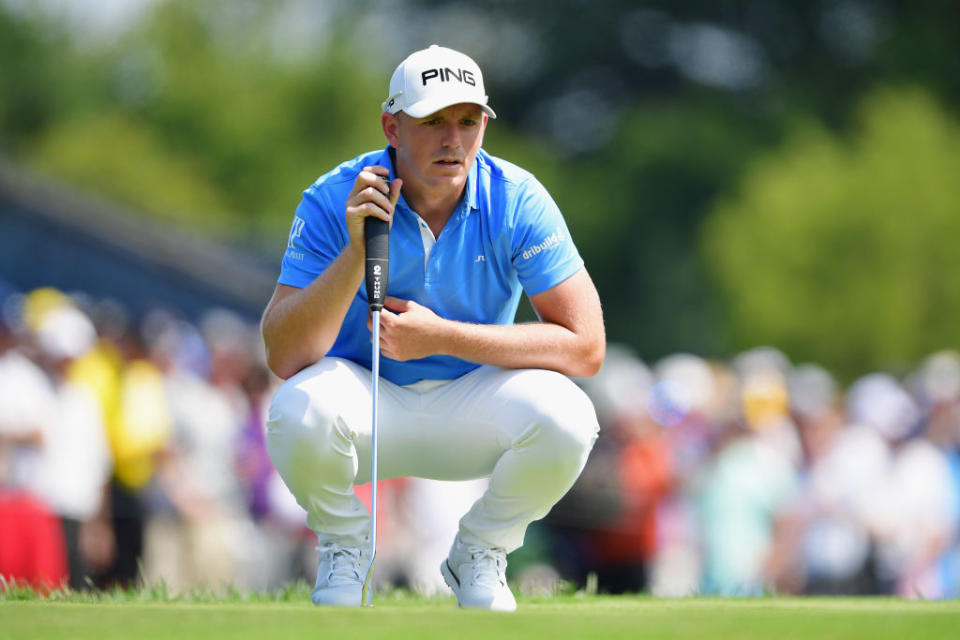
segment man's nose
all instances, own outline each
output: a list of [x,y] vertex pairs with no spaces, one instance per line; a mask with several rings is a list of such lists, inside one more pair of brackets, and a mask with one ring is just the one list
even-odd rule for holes
[[445,147],[454,148],[458,148],[461,142],[460,133],[456,122],[447,124],[444,130],[442,139],[442,143]]

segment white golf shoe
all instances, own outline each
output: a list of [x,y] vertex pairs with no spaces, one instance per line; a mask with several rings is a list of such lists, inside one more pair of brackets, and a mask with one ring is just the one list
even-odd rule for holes
[[361,568],[361,550],[331,543],[317,547],[320,553],[316,583],[311,593],[311,599],[315,605],[340,606],[362,606],[363,572]]
[[515,611],[517,607],[515,599],[506,582],[505,572],[507,564],[505,552],[501,549],[463,544],[458,533],[448,557],[441,565],[441,572],[447,584],[456,594],[459,606],[463,608],[492,610],[497,611]]

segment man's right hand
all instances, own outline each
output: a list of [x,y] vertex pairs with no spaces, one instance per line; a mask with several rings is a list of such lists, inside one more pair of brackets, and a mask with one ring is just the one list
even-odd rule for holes
[[378,165],[364,167],[357,177],[352,190],[346,201],[346,223],[351,244],[357,247],[362,247],[364,235],[364,219],[369,216],[380,218],[392,225],[392,218],[402,185],[402,180],[398,178],[388,185],[389,169]]

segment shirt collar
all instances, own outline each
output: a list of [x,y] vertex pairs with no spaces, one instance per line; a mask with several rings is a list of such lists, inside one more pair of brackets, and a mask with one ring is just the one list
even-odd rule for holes
[[467,177],[467,181],[465,189],[466,197],[466,212],[468,213],[473,210],[478,209],[478,200],[477,191],[479,186],[478,173],[478,164],[480,154],[478,150]]

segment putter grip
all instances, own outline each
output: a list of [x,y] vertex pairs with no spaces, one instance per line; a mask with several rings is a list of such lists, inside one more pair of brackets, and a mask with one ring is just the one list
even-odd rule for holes
[[365,245],[366,256],[365,263],[365,278],[367,295],[371,311],[377,311],[382,310],[387,289],[389,266],[389,226],[387,222],[378,218],[366,217],[364,223]]

